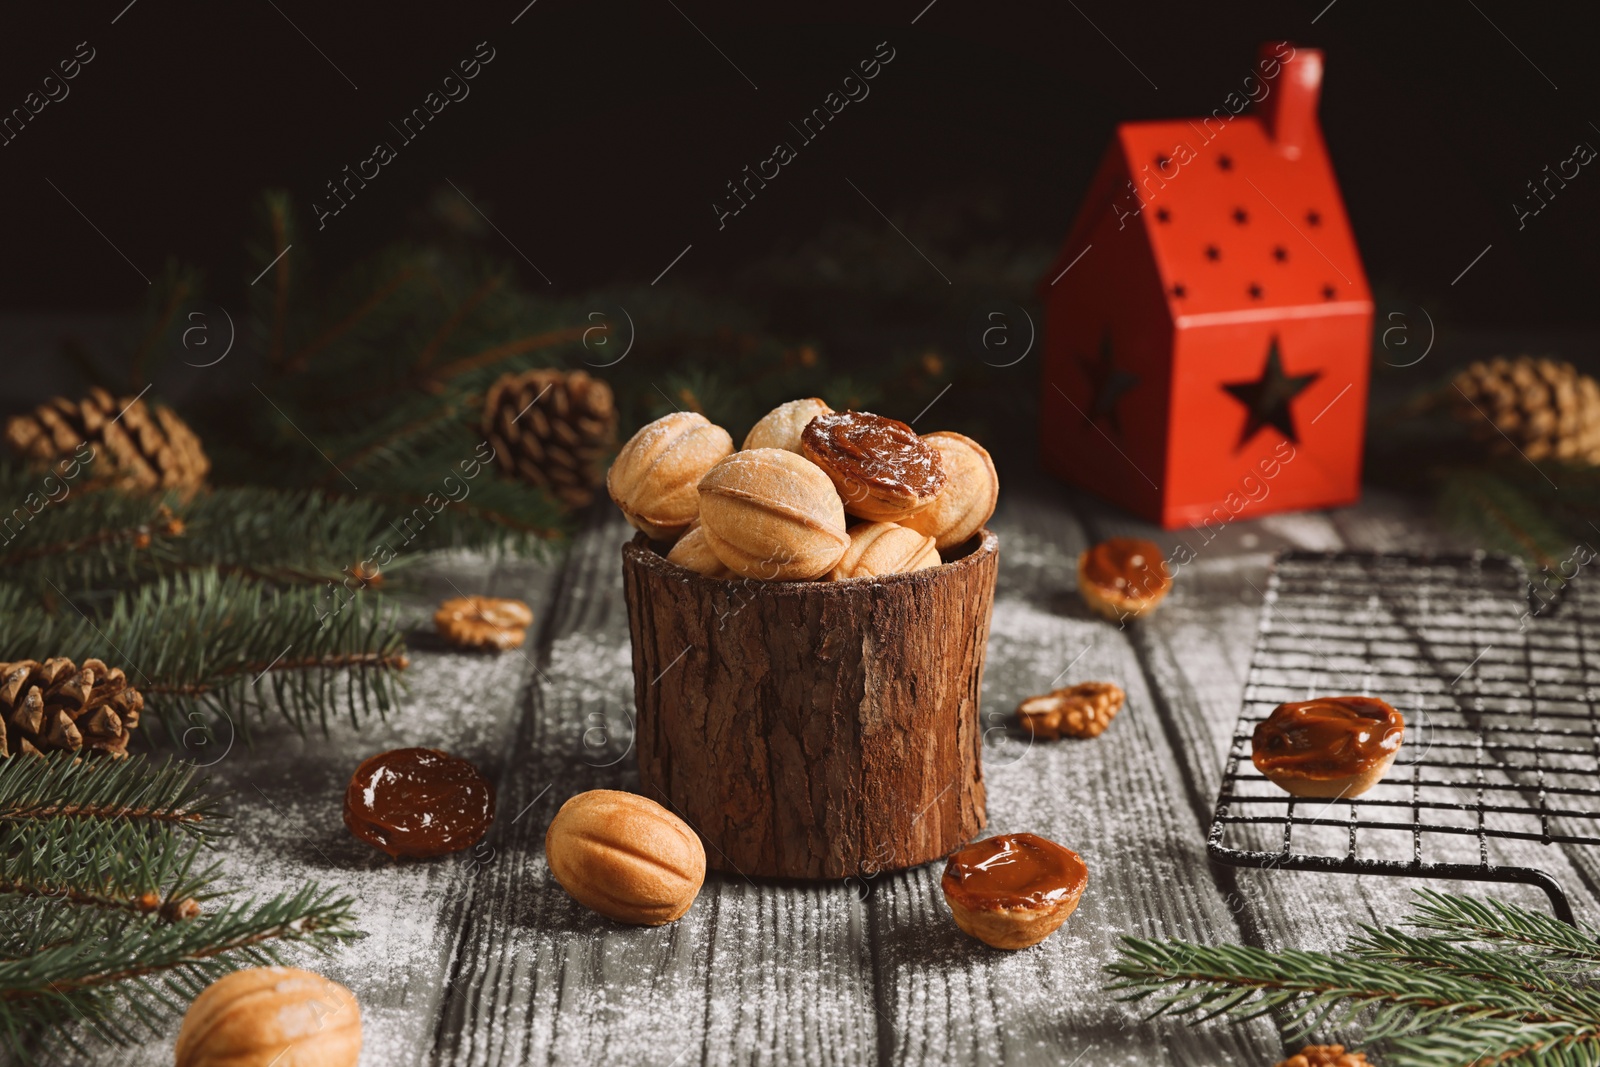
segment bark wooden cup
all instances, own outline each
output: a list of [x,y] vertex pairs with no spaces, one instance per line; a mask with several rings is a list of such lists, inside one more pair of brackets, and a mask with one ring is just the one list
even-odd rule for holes
[[749,876],[827,879],[909,868],[945,857],[971,840],[986,823],[979,705],[998,560],[998,540],[982,529],[941,566],[861,582],[789,582],[709,578],[669,562],[642,533],[621,549],[633,654],[640,791],[680,815],[702,837],[710,867]]

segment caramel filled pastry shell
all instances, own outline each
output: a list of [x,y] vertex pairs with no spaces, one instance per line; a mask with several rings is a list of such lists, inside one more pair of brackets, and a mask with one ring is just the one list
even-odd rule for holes
[[689,826],[662,805],[637,794],[599,788],[576,795],[562,805],[546,832],[546,856],[553,876],[566,892],[585,907],[621,923],[654,926],[676,921],[689,910],[702,887],[706,870],[706,855],[700,839]]
[[940,883],[958,928],[994,947],[1011,950],[1026,948],[1042,941],[1060,927],[1078,906],[1088,881],[1087,867],[1075,852],[1030,832],[985,838],[951,855]]
[[1132,538],[1113,538],[1097,544],[1080,554],[1078,565],[1079,590],[1088,606],[1097,613],[1113,621],[1139,617],[1154,609],[1170,590],[1172,580],[1159,546],[1152,541]]
[[1373,697],[1343,696],[1280,704],[1267,719],[1256,726],[1252,736],[1252,763],[1270,780],[1294,796],[1313,798],[1349,798],[1366,793],[1384,777],[1403,743],[1405,725],[1403,716],[1386,702]]

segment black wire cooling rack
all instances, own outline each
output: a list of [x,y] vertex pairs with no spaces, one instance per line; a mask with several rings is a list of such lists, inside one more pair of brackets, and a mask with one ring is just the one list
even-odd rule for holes
[[[1557,606],[1532,615],[1528,581],[1517,563],[1498,557],[1289,552],[1279,556],[1270,577],[1241,714],[1226,762],[1207,850],[1214,859],[1233,866],[1522,883],[1543,887],[1557,916],[1572,923],[1572,909],[1558,881],[1532,863],[1540,846],[1600,844],[1600,596],[1582,597],[1582,579],[1569,585]],[[1293,799],[1261,775],[1250,761],[1253,728],[1283,702],[1347,693],[1380,696],[1401,711],[1407,723],[1405,743],[1383,782],[1356,799]]]

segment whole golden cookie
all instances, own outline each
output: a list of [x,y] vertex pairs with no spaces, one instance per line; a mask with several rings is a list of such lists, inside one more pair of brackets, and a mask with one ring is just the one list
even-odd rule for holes
[[548,829],[545,843],[547,860],[555,880],[580,904],[617,921],[640,925],[659,925],[677,920],[689,910],[703,884],[706,868],[705,851],[696,833],[678,817],[656,802],[632,793],[599,789],[575,795],[562,805]]
[[687,568],[708,577],[723,579],[737,577],[713,551],[708,543],[700,520],[696,519],[673,546],[667,555],[668,561]]
[[508,649],[519,647],[525,640],[525,628],[532,623],[533,615],[530,608],[520,600],[472,596],[448,599],[439,606],[434,617],[437,630],[447,641],[459,647]]
[[834,483],[848,513],[872,521],[899,522],[933,503],[947,481],[939,452],[927,444],[905,423],[869,413],[849,411],[823,414],[811,419],[802,434],[802,454],[820,467]]
[[923,441],[939,453],[946,476],[946,484],[931,505],[903,520],[902,525],[933,537],[940,552],[947,551],[966,542],[991,518],[997,505],[999,488],[997,471],[988,452],[974,440],[956,432],[940,431],[923,436]]
[[754,425],[743,442],[742,448],[746,450],[765,447],[777,448],[803,455],[800,436],[813,417],[833,411],[826,403],[816,397],[786,402],[772,410]]
[[700,516],[703,535],[715,554],[733,571],[745,577],[769,580],[809,580],[828,572],[843,556],[850,543],[842,504],[828,476],[806,458],[780,449],[762,448],[732,454],[707,473],[700,483]]
[[696,412],[674,412],[645,425],[623,447],[606,475],[607,491],[632,525],[655,540],[670,540],[680,534],[698,514],[699,500],[696,487],[705,473],[734,450],[728,433]]
[[312,972],[290,967],[271,966],[242,969],[218,979],[197,996],[185,1014],[176,1042],[174,1067],[356,1067],[362,1044],[361,1012],[355,995],[345,987]]
[[940,565],[941,560],[933,538],[892,523],[861,523],[849,530],[850,546],[828,576],[833,580],[879,576],[914,571]]

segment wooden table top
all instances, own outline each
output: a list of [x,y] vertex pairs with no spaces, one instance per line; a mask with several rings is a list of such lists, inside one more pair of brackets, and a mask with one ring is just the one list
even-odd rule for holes
[[[449,554],[427,561],[412,594],[397,598],[414,635],[409,695],[387,722],[302,738],[271,720],[218,756],[210,772],[233,796],[235,834],[223,847],[226,882],[268,894],[312,878],[355,895],[364,938],[329,958],[303,961],[356,991],[367,1034],[363,1065],[577,1063],[668,1065],[740,1063],[1274,1064],[1285,1051],[1272,1025],[1146,1021],[1102,988],[1121,933],[1304,948],[1336,947],[1362,923],[1395,920],[1418,880],[1225,868],[1207,861],[1205,840],[1250,661],[1271,554],[1280,548],[1405,550],[1455,548],[1417,504],[1372,494],[1356,508],[1232,522],[1208,542],[1186,533],[1196,555],[1156,614],[1123,630],[1088,613],[1075,591],[1075,555],[1093,539],[1133,532],[1172,546],[1177,539],[1031,473],[1009,474],[995,521],[1002,558],[984,686],[985,724],[1002,725],[1022,698],[1072,681],[1111,680],[1126,688],[1129,705],[1098,740],[1028,743],[995,729],[985,750],[990,832],[1037,831],[1081,852],[1092,874],[1082,906],[1054,938],[1018,954],[992,950],[962,935],[950,920],[934,865],[850,884],[765,884],[713,873],[689,915],[654,929],[620,927],[577,906],[550,878],[542,835],[560,802],[582,789],[636,787],[631,748],[632,683],[619,549],[630,532],[610,506],[598,506],[571,547],[545,563]],[[429,862],[394,862],[352,838],[340,821],[343,784],[362,757],[402,744],[439,747],[476,761],[499,785],[498,820],[479,849]],[[524,597],[537,618],[524,649],[490,657],[450,653],[426,635],[436,601],[465,592]],[[1600,855],[1530,842],[1508,848],[1563,881],[1580,916],[1595,916]],[[131,1066],[170,1063],[174,1027],[161,1039],[96,1061]],[[1548,907],[1539,890],[1512,885],[1488,890],[1530,907]]]

